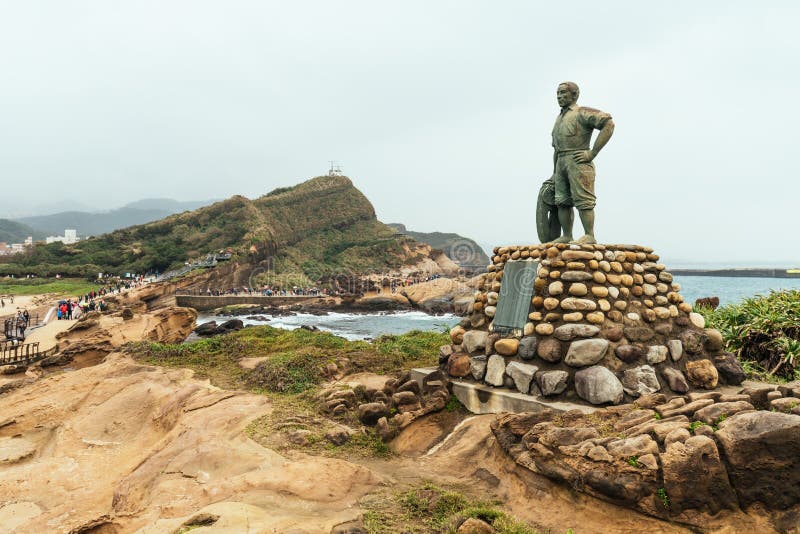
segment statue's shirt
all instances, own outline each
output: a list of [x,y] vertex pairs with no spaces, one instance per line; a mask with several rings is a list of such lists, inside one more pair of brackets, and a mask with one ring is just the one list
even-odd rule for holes
[[568,108],[563,109],[561,113],[556,119],[552,132],[552,145],[557,151],[572,150],[589,150],[591,138],[593,129],[602,129],[611,118],[610,114],[588,107],[582,107],[572,103]]

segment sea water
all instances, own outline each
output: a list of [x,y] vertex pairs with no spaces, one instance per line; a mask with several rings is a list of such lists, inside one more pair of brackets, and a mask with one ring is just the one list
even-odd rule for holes
[[[238,317],[247,325],[270,325],[277,328],[294,329],[304,326],[313,326],[351,340],[372,339],[388,334],[402,334],[413,330],[434,331],[445,331],[459,322],[461,318],[451,314],[434,316],[418,311],[407,311],[403,312],[347,313],[332,312],[323,316],[301,313],[289,316],[266,316],[270,321],[263,321]],[[676,276],[674,280],[682,285],[681,293],[686,301],[693,304],[697,298],[718,296],[722,305],[733,303],[758,294],[767,295],[771,290],[790,289],[800,289],[800,279],[712,277],[704,276]],[[222,317],[202,314],[197,320],[198,324],[213,320],[220,322],[233,317]]]

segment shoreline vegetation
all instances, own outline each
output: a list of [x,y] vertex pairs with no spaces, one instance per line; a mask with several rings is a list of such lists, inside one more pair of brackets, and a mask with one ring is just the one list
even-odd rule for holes
[[721,306],[715,310],[700,307],[696,310],[705,316],[708,325],[720,331],[723,337],[727,350],[735,354],[743,366],[749,377],[769,381],[785,381],[800,380],[800,290],[782,290],[748,298],[738,303]]

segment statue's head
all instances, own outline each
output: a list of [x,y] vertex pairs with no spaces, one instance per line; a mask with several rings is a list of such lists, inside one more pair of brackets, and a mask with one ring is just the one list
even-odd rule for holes
[[557,89],[557,100],[560,107],[567,107],[574,103],[578,100],[579,92],[579,88],[577,84],[568,81],[560,84]]

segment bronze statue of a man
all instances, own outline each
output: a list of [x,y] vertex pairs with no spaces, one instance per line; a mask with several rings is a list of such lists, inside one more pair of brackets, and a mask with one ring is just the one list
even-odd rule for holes
[[[553,240],[558,243],[574,242],[572,232],[574,217],[572,207],[577,208],[585,233],[575,242],[589,244],[596,243],[594,232],[594,211],[596,200],[594,189],[595,173],[593,160],[610,139],[614,130],[614,124],[610,114],[588,107],[581,107],[576,104],[579,94],[579,87],[574,82],[564,82],[557,87],[557,100],[561,108],[552,131],[552,144],[554,148],[554,175],[543,184],[539,197],[539,205],[537,209],[537,224],[540,238],[544,242]],[[590,150],[591,137],[594,129],[600,130],[593,146]],[[557,211],[557,226],[555,214],[547,215],[548,206],[554,206]],[[554,234],[560,225],[560,235]]]

